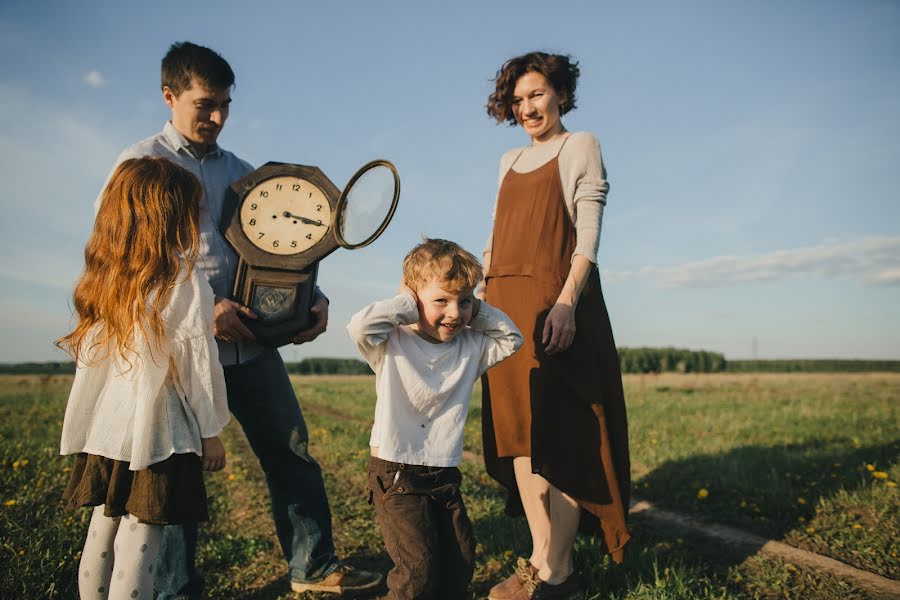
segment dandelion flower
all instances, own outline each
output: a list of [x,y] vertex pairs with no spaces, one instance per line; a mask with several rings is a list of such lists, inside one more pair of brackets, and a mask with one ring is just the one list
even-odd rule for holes
[[857,523],[853,525],[853,529],[862,529],[862,526],[858,523]]
[[788,564],[786,567],[788,571],[795,572],[797,572],[797,568],[793,565],[792,564]]
[[513,553],[511,550],[507,550],[504,552],[504,556],[507,558],[508,558],[512,557]]
[[873,471],[871,476],[877,479],[887,479],[888,476],[887,472],[881,471]]
[[4,505],[8,507],[14,506],[17,502],[17,501],[13,499],[14,500],[8,500],[4,502]]
[[891,481],[887,481],[886,484],[887,487],[895,488],[897,485],[895,482]]
[[18,469],[20,465],[20,461],[18,460],[17,460],[12,463],[12,468],[14,469]]
[[701,500],[705,499],[709,496],[709,492],[707,488],[702,488],[698,490],[697,494],[697,498]]
[[803,505],[807,504],[807,500],[802,497],[798,497],[797,500],[798,503],[802,505]]
[[807,533],[813,533],[816,531],[814,527],[807,527],[806,530]]
[[798,518],[798,521],[801,523],[805,523],[806,521],[805,517],[802,516]]
[[867,464],[866,467],[867,470],[870,471],[870,472],[875,470],[875,468],[873,464]]
[[230,481],[234,481],[235,479],[235,475],[233,474],[229,474],[227,479]]

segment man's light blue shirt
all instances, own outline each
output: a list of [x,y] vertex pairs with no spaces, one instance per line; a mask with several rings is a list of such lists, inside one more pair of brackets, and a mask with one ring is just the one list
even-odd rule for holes
[[[168,120],[161,132],[129,147],[120,154],[103,188],[104,189],[116,167],[123,161],[134,158],[147,157],[165,158],[193,173],[202,184],[203,192],[199,214],[200,222],[200,245],[197,266],[204,273],[217,297],[231,297],[238,264],[238,257],[222,234],[220,228],[225,195],[230,184],[253,171],[253,166],[215,144],[201,157],[196,156],[192,146]],[[260,354],[264,347],[252,342],[226,343],[218,341],[220,361],[225,366],[246,362]],[[102,190],[95,203],[95,213],[99,208],[102,197]]]

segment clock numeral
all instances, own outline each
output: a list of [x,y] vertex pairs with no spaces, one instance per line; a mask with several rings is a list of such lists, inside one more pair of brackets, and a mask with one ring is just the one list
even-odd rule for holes
[[292,186],[292,190],[295,191],[300,191],[300,187],[302,187],[298,184],[293,184]]
[[322,225],[322,221],[320,220],[316,220],[316,224],[317,226],[321,226]]
[[310,240],[312,239],[312,235],[311,233],[309,234],[305,235],[306,239]]
[[275,247],[279,247],[279,240],[274,240],[272,244],[274,248]]
[[256,219],[250,219],[249,224],[251,226],[255,226],[256,224]]
[[258,207],[259,206],[255,203],[251,203],[250,205],[250,209],[252,210],[256,210]]
[[291,246],[292,248],[296,248],[297,246],[297,241],[295,240],[291,242]]
[[269,193],[269,192],[265,190],[261,190],[260,192],[260,196],[266,198],[268,197]]
[[316,210],[319,212],[321,212],[323,205],[321,204],[317,204],[316,206]]
[[283,187],[282,184],[278,183],[280,184],[276,184],[276,190],[282,190]]
[[265,234],[261,232],[260,232],[257,239],[261,239]]

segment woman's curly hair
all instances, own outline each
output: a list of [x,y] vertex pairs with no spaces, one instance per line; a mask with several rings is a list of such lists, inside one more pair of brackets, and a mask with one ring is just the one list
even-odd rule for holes
[[560,116],[565,114],[576,107],[575,91],[580,71],[578,64],[570,55],[549,54],[544,52],[532,52],[513,58],[505,62],[494,78],[495,90],[488,98],[487,113],[499,123],[506,121],[511,126],[515,126],[517,122],[512,109],[513,96],[516,83],[520,77],[528,72],[535,72],[544,75],[552,85],[560,99]]

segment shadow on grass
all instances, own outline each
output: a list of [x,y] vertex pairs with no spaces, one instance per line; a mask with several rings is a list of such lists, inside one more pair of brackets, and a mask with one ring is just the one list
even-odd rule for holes
[[[841,490],[851,492],[869,484],[871,474],[865,465],[893,465],[900,454],[900,439],[890,443],[859,448],[830,441],[817,441],[773,447],[744,446],[718,455],[699,455],[662,464],[634,485],[633,495],[701,521],[728,525],[764,537],[780,539],[812,518],[820,498],[831,498]],[[576,543],[576,561],[591,597],[616,598],[662,587],[677,598],[704,598],[721,596],[727,589],[740,596],[748,590],[728,579],[730,570],[758,552],[759,545],[729,545],[699,533],[662,526],[638,514],[629,521],[633,537],[627,548],[624,565],[613,565],[598,539],[581,536]],[[499,514],[481,518],[474,525],[485,555],[499,557],[503,565],[491,579],[480,583],[475,591],[481,596],[514,569],[516,557],[529,555],[532,545],[524,519],[513,519]],[[826,597],[839,597],[838,592],[828,588]],[[708,490],[704,498],[697,497],[700,489]]]
[[[773,447],[744,446],[718,455],[698,455],[685,459],[663,463],[634,486],[633,495],[704,519],[731,525],[761,535],[779,539],[813,515],[820,498],[832,496],[841,489],[851,491],[865,485],[871,477],[866,464],[886,465],[895,463],[900,453],[900,439],[890,443],[863,447],[841,447],[833,442],[819,441]],[[704,498],[699,498],[702,488],[709,494]]]

